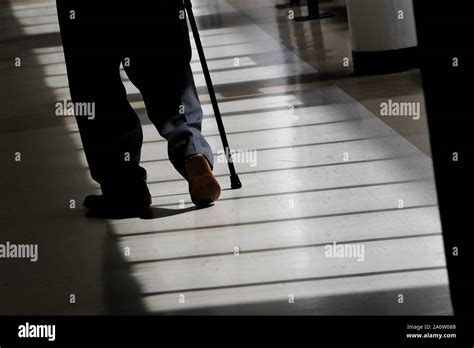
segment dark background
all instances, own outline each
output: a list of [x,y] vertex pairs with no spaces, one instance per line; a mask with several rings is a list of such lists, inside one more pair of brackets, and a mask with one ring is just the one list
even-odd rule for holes
[[[419,42],[419,57],[425,94],[435,173],[442,223],[451,292],[455,314],[471,320],[474,313],[474,271],[473,232],[472,223],[473,213],[471,200],[473,195],[474,136],[473,132],[474,120],[472,105],[474,99],[472,94],[474,53],[473,31],[474,19],[471,1],[442,2],[438,1],[414,0]],[[459,59],[459,67],[454,68],[452,63],[455,56]],[[459,162],[453,162],[453,155],[456,151],[459,156]],[[454,256],[452,252],[454,247],[458,248],[459,256]]]

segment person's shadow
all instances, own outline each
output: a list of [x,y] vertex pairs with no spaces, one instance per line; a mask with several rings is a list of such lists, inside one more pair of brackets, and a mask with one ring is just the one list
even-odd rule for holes
[[185,213],[198,210],[209,208],[210,206],[202,208],[201,208],[195,206],[181,209],[169,209],[165,208],[151,207],[141,216],[140,217],[141,219],[148,220],[164,218]]
[[[104,276],[103,281],[105,312],[108,315],[147,315],[152,314],[147,309],[143,301],[143,285],[138,283],[133,274],[133,270],[132,266],[120,247],[120,237],[115,234],[111,226],[107,226],[107,237],[104,241],[103,248],[103,272]],[[200,208],[193,206],[188,208],[178,209],[169,209],[165,208],[151,207],[139,218],[148,220],[164,218],[193,211],[208,208]]]
[[92,211],[87,211],[85,214],[86,217],[92,219],[105,219],[120,220],[134,218],[139,218],[145,220],[150,220],[164,218],[189,212],[208,208],[212,206],[212,205],[200,208],[195,206],[187,208],[179,209],[171,209],[154,207],[152,206],[142,213],[138,214],[133,212],[107,212],[107,213]]

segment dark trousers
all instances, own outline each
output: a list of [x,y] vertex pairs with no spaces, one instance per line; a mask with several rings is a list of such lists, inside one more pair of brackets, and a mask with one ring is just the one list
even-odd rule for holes
[[190,67],[191,49],[186,21],[183,17],[184,10],[181,0],[134,0],[130,1],[86,0],[56,0],[66,62],[72,102],[95,106],[95,116],[76,115],[83,146],[93,179],[97,181],[106,195],[140,195],[149,193],[146,184],[147,171],[139,164],[143,136],[140,120],[128,101],[126,91],[120,76],[121,63],[130,80],[138,89],[142,95],[148,115],[160,134],[168,141],[168,158],[183,177],[187,177],[184,168],[185,157],[202,152],[213,166],[213,152],[201,133],[202,112]]

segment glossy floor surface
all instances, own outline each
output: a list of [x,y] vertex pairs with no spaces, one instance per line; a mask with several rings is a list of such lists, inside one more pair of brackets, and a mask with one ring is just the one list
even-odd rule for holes
[[[451,309],[438,209],[424,115],[419,121],[377,118],[380,101],[389,99],[423,102],[417,71],[374,77],[355,77],[338,63],[351,52],[347,23],[340,5],[331,1],[323,5],[339,14],[325,22],[294,23],[269,0],[196,0],[194,7],[230,141],[244,189],[231,191],[218,133],[196,52],[192,64],[205,114],[204,133],[216,152],[216,174],[224,190],[220,201],[210,208],[196,210],[190,201],[186,183],[167,161],[166,144],[146,118],[146,111],[137,91],[122,74],[130,101],[142,119],[145,137],[142,162],[148,171],[154,206],[143,219],[103,220],[86,218],[80,205],[84,196],[98,191],[97,185],[90,179],[74,119],[54,116],[54,103],[69,98],[67,82],[54,1],[45,0],[0,1],[0,105],[1,209],[1,241],[39,244],[39,261],[1,260],[0,309],[1,314],[251,314],[360,315],[451,314]],[[328,257],[329,246],[345,246],[362,254]],[[15,66],[15,57],[21,57],[21,66]],[[319,49],[326,42],[326,50]]]

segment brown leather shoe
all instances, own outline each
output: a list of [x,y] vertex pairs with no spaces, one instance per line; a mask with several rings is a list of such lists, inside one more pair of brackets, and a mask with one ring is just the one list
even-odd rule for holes
[[201,154],[196,154],[188,157],[185,163],[185,169],[188,176],[189,190],[192,202],[199,207],[206,207],[219,199],[221,193],[221,189],[219,184],[212,172],[211,166],[205,156]]

